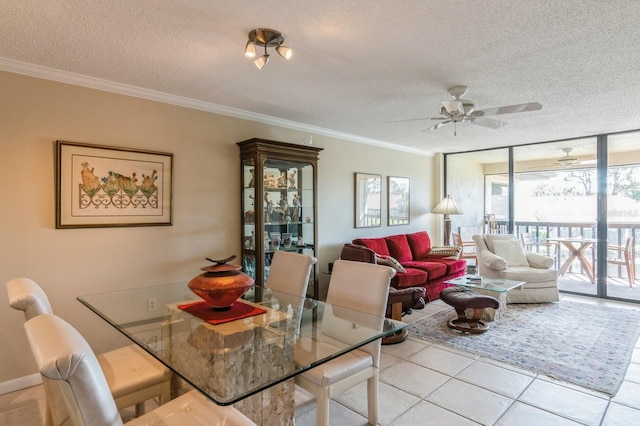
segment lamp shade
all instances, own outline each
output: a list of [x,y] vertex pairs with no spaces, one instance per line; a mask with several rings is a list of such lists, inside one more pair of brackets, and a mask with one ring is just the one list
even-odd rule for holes
[[433,209],[433,213],[449,215],[454,215],[461,214],[455,201],[448,195]]

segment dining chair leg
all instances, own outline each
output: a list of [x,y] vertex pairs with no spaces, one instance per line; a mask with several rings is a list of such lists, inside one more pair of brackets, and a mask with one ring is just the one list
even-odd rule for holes
[[142,402],[135,404],[135,418],[140,417],[145,414],[145,402]]
[[370,425],[378,425],[378,379],[377,374],[375,376],[368,379],[367,382],[367,389],[368,411],[368,420]]
[[633,263],[627,262],[627,271],[630,288],[632,288],[635,281],[635,272]]
[[319,392],[316,396],[316,426],[329,426],[329,396],[328,387],[319,388]]

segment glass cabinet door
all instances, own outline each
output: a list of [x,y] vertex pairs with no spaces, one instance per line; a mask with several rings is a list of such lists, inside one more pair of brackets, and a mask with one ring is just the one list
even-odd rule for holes
[[[241,149],[242,209],[242,261],[244,271],[254,278],[257,286],[264,286],[268,277],[272,259],[275,251],[289,251],[317,257],[317,213],[316,206],[317,158],[320,148],[310,147],[257,139],[237,143]],[[311,297],[317,297],[317,274],[314,267],[310,279],[307,295]]]
[[255,194],[256,192],[254,159],[246,159],[242,161],[242,210],[243,214],[242,223],[242,254],[243,270],[255,279],[256,264],[255,253],[255,245],[261,243],[260,239],[256,239],[256,215]]

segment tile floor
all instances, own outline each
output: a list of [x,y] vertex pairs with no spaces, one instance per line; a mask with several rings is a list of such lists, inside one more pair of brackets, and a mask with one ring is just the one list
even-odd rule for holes
[[[636,347],[625,380],[614,397],[555,380],[549,377],[436,344],[410,338],[397,345],[382,346],[382,359],[379,390],[379,413],[381,425],[402,426],[431,424],[436,425],[515,425],[519,426],[586,425],[640,425],[640,340]],[[331,425],[366,425],[366,384],[361,384],[332,400],[330,407]],[[296,426],[310,426],[315,424],[315,412],[313,400],[299,404],[296,415]],[[412,322],[448,307],[439,300],[403,319],[407,322]],[[628,304],[563,294],[562,299],[640,309],[640,305]]]
[[[382,347],[382,361],[379,387],[380,425],[402,426],[430,424],[451,426],[462,425],[546,425],[640,425],[640,344],[637,344],[625,380],[616,395],[612,397],[558,381],[535,372],[527,371],[461,351],[409,338],[400,344]],[[44,424],[44,393],[41,385],[0,396],[0,425],[27,425]],[[366,425],[366,384],[361,384],[336,397],[330,404],[330,425]],[[312,397],[300,390],[296,394],[296,426],[310,426],[315,424],[315,404]],[[404,320],[412,322],[445,308],[445,303],[434,301]],[[621,305],[615,302],[566,295],[562,298],[591,303]],[[622,304],[633,309],[640,309],[638,305]],[[123,417],[128,417],[133,413],[125,412]]]

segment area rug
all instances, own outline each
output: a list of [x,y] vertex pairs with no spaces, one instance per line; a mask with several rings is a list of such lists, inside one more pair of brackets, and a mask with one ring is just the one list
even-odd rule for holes
[[568,301],[554,303],[538,304],[510,304],[507,311],[496,321],[490,323],[490,328],[486,333],[472,335],[447,328],[447,321],[456,315],[452,307],[409,325],[410,336],[476,354],[611,395],[615,394],[622,382],[631,358],[634,346],[640,333],[640,310],[619,308]]

